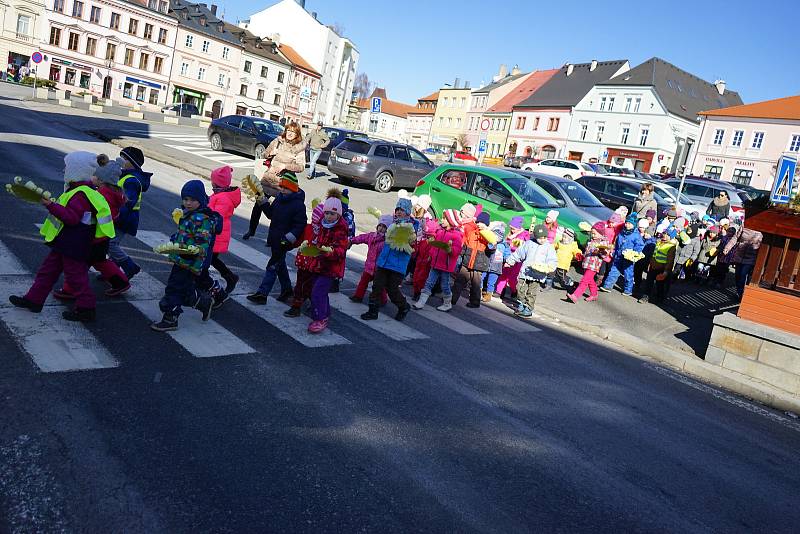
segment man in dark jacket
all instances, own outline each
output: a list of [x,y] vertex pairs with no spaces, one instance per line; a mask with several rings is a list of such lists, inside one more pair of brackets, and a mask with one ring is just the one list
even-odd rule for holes
[[307,223],[307,219],[305,203],[305,193],[299,188],[297,176],[292,171],[283,171],[278,187],[279,193],[272,202],[265,198],[259,201],[262,211],[270,220],[267,244],[271,250],[271,256],[266,268],[265,274],[257,291],[247,296],[248,300],[257,304],[266,304],[268,296],[272,289],[276,279],[280,282],[281,292],[277,300],[284,303],[293,296],[292,287],[286,262],[286,254],[295,244],[302,235]]
[[138,273],[141,269],[127,254],[121,247],[121,241],[125,235],[136,236],[138,228],[143,193],[149,189],[152,173],[143,172],[144,156],[142,151],[134,147],[126,147],[120,153],[119,161],[122,168],[122,176],[117,184],[125,192],[126,202],[120,209],[119,215],[115,223],[116,236],[109,241],[109,256],[125,273],[129,280]]

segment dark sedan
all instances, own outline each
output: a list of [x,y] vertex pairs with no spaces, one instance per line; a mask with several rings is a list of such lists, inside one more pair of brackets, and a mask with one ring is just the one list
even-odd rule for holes
[[[368,137],[366,133],[346,129],[330,127],[323,127],[323,129],[328,135],[330,140],[327,146],[323,148],[317,162],[320,164],[328,166],[331,150],[343,142],[346,138],[361,139],[365,139]],[[310,147],[306,146],[306,160],[310,162]]]
[[573,211],[590,224],[600,221],[605,221],[610,217],[613,211],[602,204],[594,194],[579,183],[573,180],[529,171],[514,171],[528,178],[547,192],[555,199],[561,207],[565,207]]
[[261,158],[266,147],[283,132],[283,127],[277,122],[259,118],[236,115],[232,115],[216,119],[209,125],[207,135],[213,150],[220,151],[229,150],[252,155],[257,159]]

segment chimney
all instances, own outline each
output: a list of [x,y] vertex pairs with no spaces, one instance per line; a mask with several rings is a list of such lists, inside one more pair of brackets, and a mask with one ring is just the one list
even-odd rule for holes
[[597,67],[598,61],[596,60],[592,60],[590,67],[590,72],[595,70]]
[[305,0],[296,0],[297,4],[302,8],[305,9]]
[[453,87],[454,89],[458,89],[460,86],[460,78],[456,77],[454,81]]
[[470,89],[470,83],[469,81],[465,81],[464,84],[464,89]]
[[506,65],[505,64],[501,64],[499,68],[498,75],[499,79],[505,78],[508,74],[508,70]]
[[511,71],[511,75],[513,75],[515,76],[521,73],[521,71],[518,65],[516,64],[515,64]]
[[716,80],[714,84],[715,85],[718,92],[721,96],[724,95],[726,87],[726,82],[723,80]]
[[568,77],[572,74],[574,69],[574,65],[568,63],[567,65],[566,63],[566,76]]
[[216,16],[217,14],[217,7],[219,7],[215,4],[211,4],[210,9],[212,15]]
[[280,33],[275,33],[269,36],[269,38],[274,42],[276,47],[280,47],[281,39]]

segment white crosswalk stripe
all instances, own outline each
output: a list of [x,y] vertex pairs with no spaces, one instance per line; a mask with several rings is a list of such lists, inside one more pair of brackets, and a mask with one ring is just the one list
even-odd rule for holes
[[229,165],[235,168],[252,168],[254,164],[253,160],[242,156],[226,152],[212,150],[208,137],[204,134],[183,134],[166,131],[152,131],[141,129],[131,129],[122,131],[128,133],[147,138],[163,140],[181,144],[166,144],[165,146],[171,148],[220,163]]
[[442,312],[428,306],[422,309],[411,312],[428,320],[439,324],[457,333],[465,335],[476,335],[489,334],[489,332],[466,321],[462,320],[447,312]]
[[180,145],[168,144],[167,147],[182,151],[195,156],[199,156],[220,163],[226,164],[236,168],[251,168],[255,165],[253,161],[243,157],[223,152],[217,152],[205,147],[188,146]]
[[[516,318],[506,313],[500,306],[504,305],[492,303],[482,303],[480,308],[469,308],[465,306],[458,305],[457,309],[462,310],[466,310],[473,315],[477,315],[497,323],[515,332],[538,332],[542,330],[529,322],[527,322]],[[462,298],[461,303],[465,302]]]
[[366,311],[366,307],[362,304],[351,302],[348,297],[340,293],[329,294],[331,307],[386,336],[397,341],[404,341],[418,339],[426,339],[428,336],[389,316],[384,314],[380,314],[377,320],[366,321],[359,317]]

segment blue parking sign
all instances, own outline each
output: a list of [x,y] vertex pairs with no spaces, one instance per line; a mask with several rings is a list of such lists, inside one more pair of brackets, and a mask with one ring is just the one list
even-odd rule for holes
[[791,196],[795,172],[797,164],[797,159],[789,156],[782,156],[779,160],[775,180],[773,186],[770,200],[774,203],[789,203]]
[[373,97],[371,101],[371,113],[381,113],[382,98],[378,97]]
[[484,138],[483,140],[480,140],[479,145],[478,151],[481,152],[485,152],[487,148],[487,142]]

